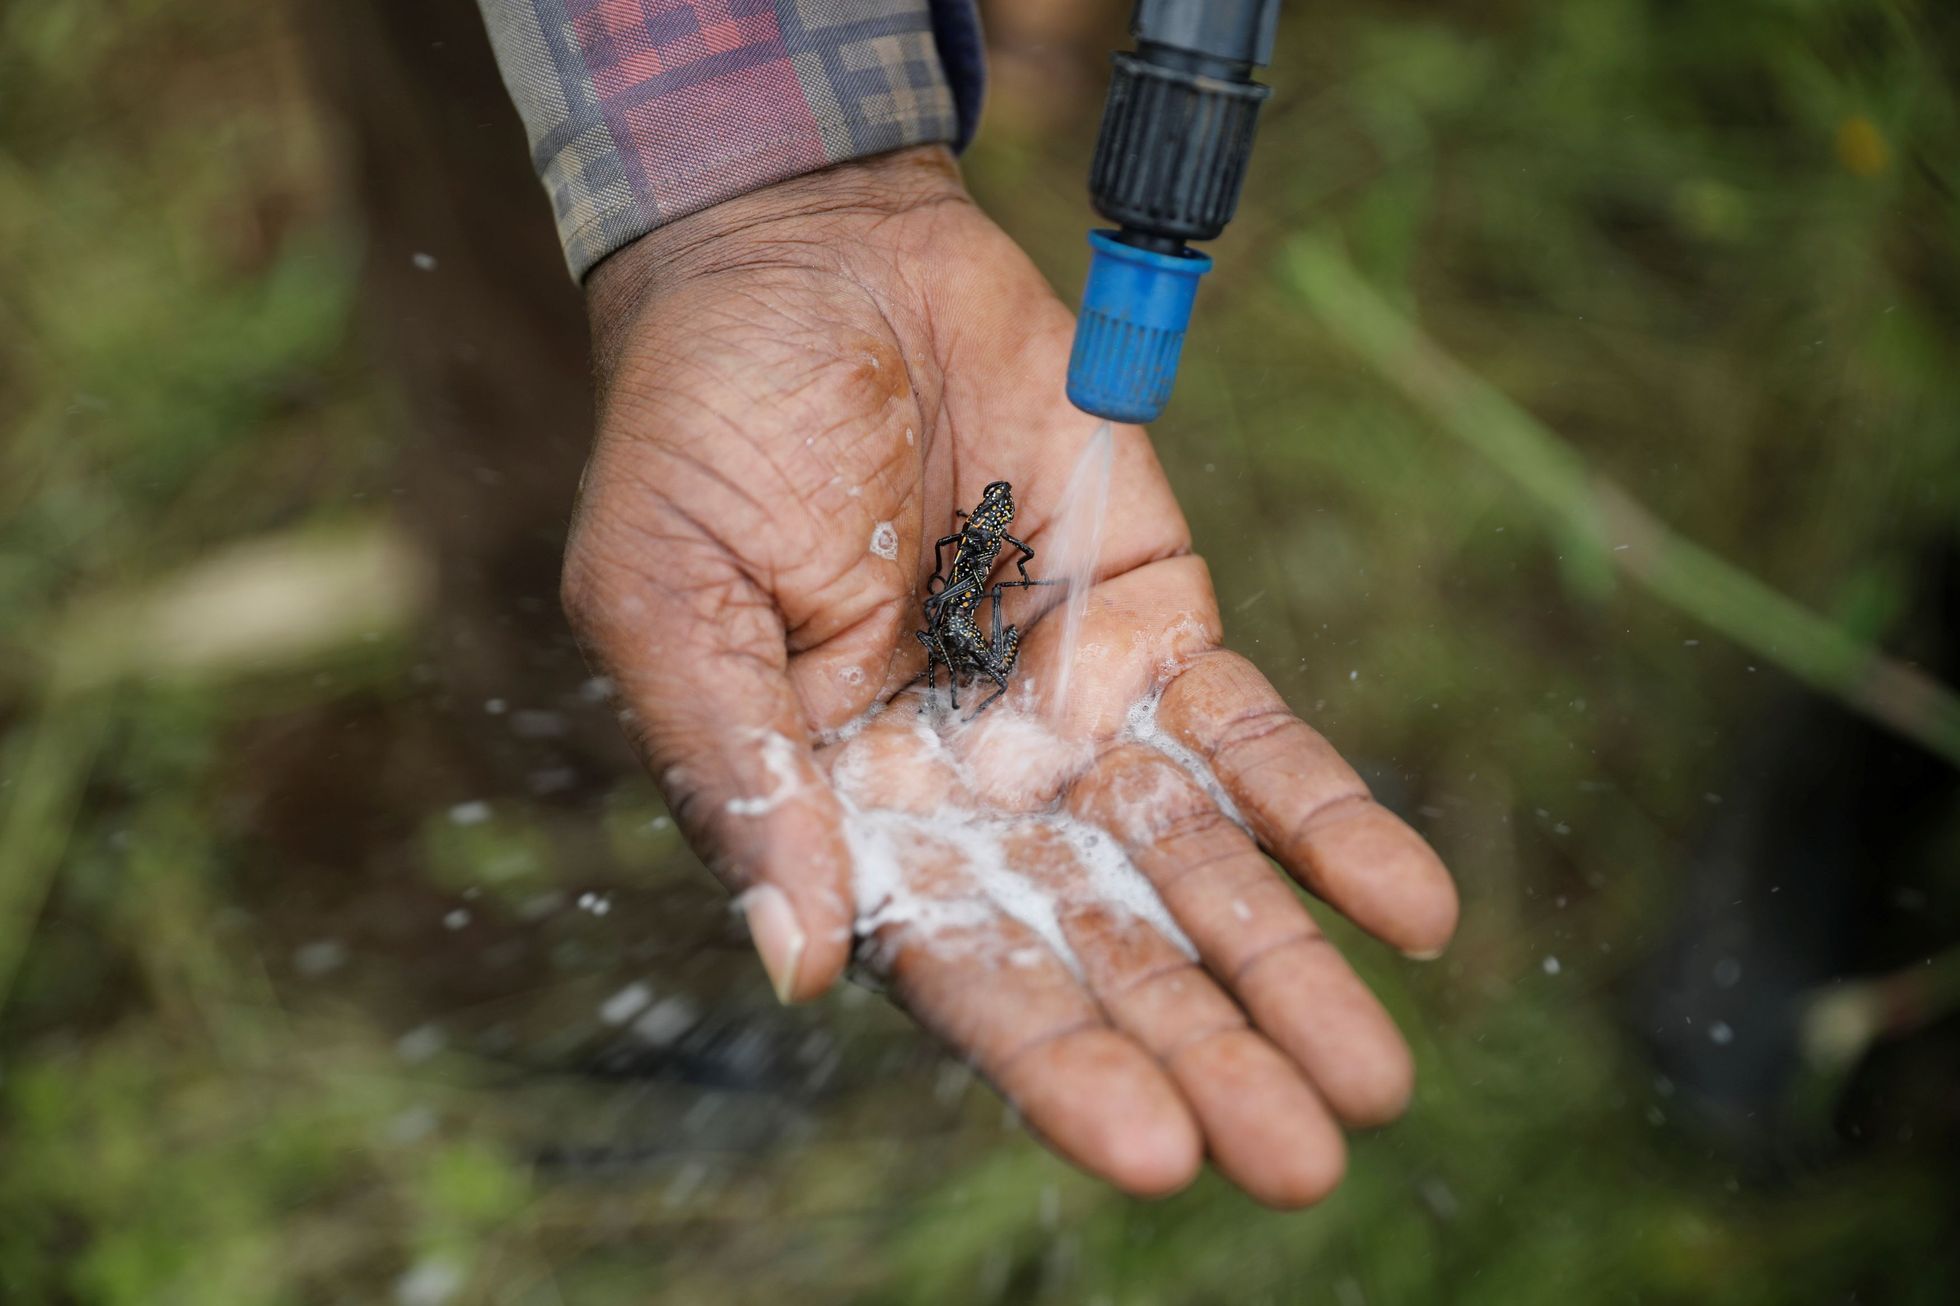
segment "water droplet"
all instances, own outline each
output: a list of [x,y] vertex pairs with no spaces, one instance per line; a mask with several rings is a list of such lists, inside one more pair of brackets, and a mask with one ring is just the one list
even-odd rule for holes
[[448,818],[452,824],[459,826],[471,826],[483,823],[489,820],[491,813],[490,805],[481,799],[455,804],[449,809]]
[[599,1017],[605,1024],[614,1026],[623,1025],[636,1016],[653,1001],[653,992],[649,985],[640,981],[633,981],[604,1001],[599,1008]]
[[293,960],[295,968],[303,977],[316,978],[330,973],[344,964],[347,957],[347,949],[339,940],[327,939],[310,942],[296,949]]

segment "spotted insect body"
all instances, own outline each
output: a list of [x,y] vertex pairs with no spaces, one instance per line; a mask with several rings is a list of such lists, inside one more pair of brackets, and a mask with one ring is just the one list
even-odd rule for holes
[[[927,651],[927,666],[922,675],[928,682],[930,694],[936,693],[937,668],[946,667],[953,708],[958,709],[958,686],[962,677],[986,676],[997,688],[974,712],[975,717],[1003,695],[1018,658],[1020,633],[1015,625],[1003,625],[1002,603],[1005,590],[1061,583],[1029,577],[1026,566],[1036,552],[1010,532],[1016,513],[1010,482],[996,481],[984,487],[980,502],[972,512],[955,514],[964,519],[960,529],[935,542],[935,567],[922,608],[926,627],[916,635]],[[1011,546],[1019,552],[1014,562],[1020,579],[987,584],[1005,547]],[[978,619],[982,603],[992,602],[989,628],[984,632]],[[945,562],[945,550],[952,548],[951,564]]]

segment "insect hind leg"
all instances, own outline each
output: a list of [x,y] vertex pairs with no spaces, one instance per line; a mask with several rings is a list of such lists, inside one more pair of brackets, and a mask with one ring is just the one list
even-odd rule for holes
[[929,684],[925,703],[920,708],[921,713],[927,712],[936,703],[937,689],[937,668],[941,665],[947,666],[949,689],[953,708],[957,710],[957,691],[955,666],[944,648],[943,641],[924,631],[917,631],[914,636],[925,646],[927,653],[927,665],[908,685],[915,684],[922,678]]
[[1003,628],[998,585],[992,595],[994,600],[990,643],[984,651],[985,657],[979,660],[979,667],[997,686],[996,691],[980,704],[968,719],[973,720],[1007,693],[1011,674],[1018,660],[1019,642],[1019,628],[1010,624]]
[[994,703],[1005,695],[1009,687],[1008,668],[995,665],[982,668],[997,686],[994,693],[981,703],[968,718],[969,721],[975,719]]

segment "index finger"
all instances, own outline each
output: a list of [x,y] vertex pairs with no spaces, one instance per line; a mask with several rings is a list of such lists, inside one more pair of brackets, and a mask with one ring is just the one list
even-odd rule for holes
[[1157,711],[1157,727],[1208,765],[1261,844],[1303,884],[1373,935],[1415,957],[1439,954],[1453,932],[1459,911],[1455,886],[1440,859],[1418,834],[1373,800],[1364,782],[1323,737],[1294,715],[1271,685],[1248,660],[1226,650],[1212,650],[1190,660],[1164,690]]

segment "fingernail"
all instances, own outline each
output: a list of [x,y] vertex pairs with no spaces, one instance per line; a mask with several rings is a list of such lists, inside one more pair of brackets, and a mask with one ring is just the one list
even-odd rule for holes
[[787,896],[773,885],[761,885],[747,891],[739,900],[747,919],[753,941],[779,1001],[788,1004],[795,989],[800,962],[806,946],[806,936],[797,921]]
[[1428,962],[1436,960],[1442,956],[1446,949],[1440,948],[1430,950],[1404,950],[1403,955],[1410,960],[1420,962]]

